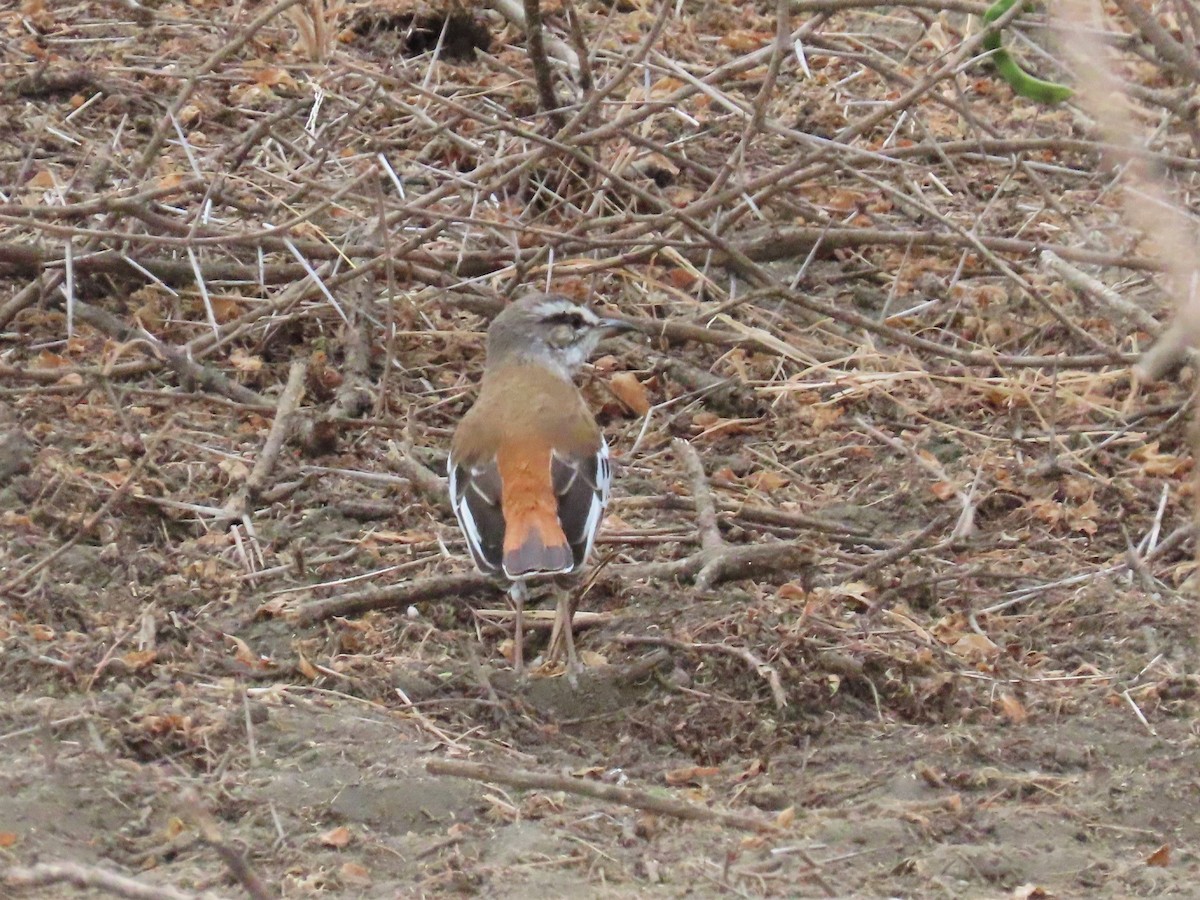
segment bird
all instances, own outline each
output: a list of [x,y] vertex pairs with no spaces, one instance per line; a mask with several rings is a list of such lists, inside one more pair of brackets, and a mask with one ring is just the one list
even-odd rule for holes
[[[577,572],[586,564],[608,504],[612,470],[606,440],[573,379],[603,339],[634,327],[623,320],[603,317],[559,294],[531,293],[510,304],[492,322],[487,332],[485,365],[479,395],[454,431],[447,467],[450,500],[476,568],[506,584],[514,612],[513,671],[523,679],[523,613],[530,578]],[[578,665],[571,628],[571,603],[566,591],[559,591],[556,615],[567,648],[569,681],[576,683]]]

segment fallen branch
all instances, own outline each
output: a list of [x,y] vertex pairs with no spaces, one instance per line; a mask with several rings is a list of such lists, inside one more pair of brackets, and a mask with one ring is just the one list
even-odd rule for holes
[[266,482],[277,461],[278,457],[290,430],[291,423],[303,394],[305,377],[308,365],[307,360],[293,361],[290,367],[288,380],[279,400],[271,429],[253,468],[242,484],[224,505],[224,514],[215,527],[223,527],[233,520],[248,520],[250,502],[258,496],[266,486]]
[[174,371],[185,389],[193,384],[207,391],[219,394],[237,402],[264,407],[270,406],[269,402],[259,394],[233,381],[210,367],[195,362],[188,353],[157,338],[143,328],[132,326],[111,313],[82,301],[75,300],[75,314],[79,321],[86,323],[124,345],[145,344],[154,356],[163,361]]
[[203,841],[216,852],[232,876],[245,890],[252,900],[277,900],[278,892],[267,886],[250,865],[244,852],[227,840],[221,831],[216,819],[203,804],[195,790],[187,789],[179,799],[180,813],[193,824]]
[[71,862],[61,863],[40,863],[29,867],[14,866],[4,870],[0,880],[8,888],[23,889],[62,884],[68,884],[81,889],[94,889],[133,900],[219,900],[215,895],[186,892],[167,886],[147,884],[125,875],[107,869]]
[[753,816],[714,809],[645,791],[553,774],[454,760],[430,760],[425,768],[432,775],[446,775],[534,790],[560,791],[615,803],[683,820],[712,822],[742,830],[760,833],[775,833],[779,828],[772,822]]

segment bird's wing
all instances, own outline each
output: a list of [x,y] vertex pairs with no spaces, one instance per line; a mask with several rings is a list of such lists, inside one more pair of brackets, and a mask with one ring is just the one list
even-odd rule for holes
[[558,517],[565,535],[570,545],[575,569],[580,568],[585,562],[591,550],[608,502],[611,479],[611,466],[606,442],[602,439],[596,452],[576,455],[554,451],[551,457],[551,472],[554,491],[558,499]]
[[486,574],[496,574],[501,571],[505,536],[505,521],[501,505],[502,488],[499,469],[495,459],[471,465],[459,463],[452,455],[448,464],[449,489],[455,514],[477,567]]

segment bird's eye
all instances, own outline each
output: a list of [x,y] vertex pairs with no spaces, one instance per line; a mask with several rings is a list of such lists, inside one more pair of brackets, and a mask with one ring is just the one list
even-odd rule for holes
[[547,322],[555,326],[564,326],[577,331],[583,329],[586,325],[583,315],[578,312],[563,312],[554,315],[548,318]]
[[552,347],[559,348],[564,348],[575,342],[577,333],[575,329],[569,324],[556,324],[551,329],[548,337],[548,341]]

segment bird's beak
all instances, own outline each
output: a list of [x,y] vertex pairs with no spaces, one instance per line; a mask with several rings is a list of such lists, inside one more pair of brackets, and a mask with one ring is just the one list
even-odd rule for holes
[[629,331],[637,330],[637,326],[632,323],[622,319],[608,317],[600,320],[597,327],[602,333],[602,337],[605,338]]

